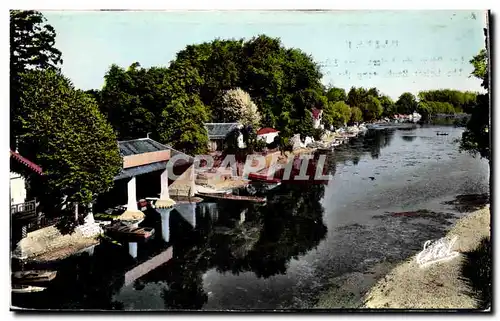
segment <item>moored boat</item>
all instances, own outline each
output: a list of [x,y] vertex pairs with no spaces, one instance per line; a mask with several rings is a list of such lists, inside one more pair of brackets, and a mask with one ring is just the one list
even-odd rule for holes
[[138,242],[145,241],[152,237],[155,231],[154,228],[144,227],[136,227],[128,225],[119,222],[105,227],[105,234],[110,237],[118,240],[122,240],[132,242]]
[[40,284],[47,283],[51,281],[56,277],[57,273],[56,271],[34,270],[30,270],[28,271],[20,271],[12,273],[12,283],[20,285],[27,285]]
[[214,194],[202,193],[198,193],[199,196],[205,199],[225,200],[238,201],[244,201],[258,203],[262,203],[266,202],[266,198],[264,197],[250,196],[242,196],[230,194]]
[[25,293],[35,293],[44,291],[47,288],[43,287],[27,285],[13,285],[11,290],[13,294],[14,293],[22,294]]

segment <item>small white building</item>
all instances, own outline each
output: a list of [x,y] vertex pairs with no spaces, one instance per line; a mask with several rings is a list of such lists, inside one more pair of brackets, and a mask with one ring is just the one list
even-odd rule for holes
[[263,128],[262,128],[257,131],[257,138],[258,140],[262,140],[266,142],[266,144],[270,144],[274,142],[274,140],[278,135],[279,137],[279,131],[275,129],[267,127]]

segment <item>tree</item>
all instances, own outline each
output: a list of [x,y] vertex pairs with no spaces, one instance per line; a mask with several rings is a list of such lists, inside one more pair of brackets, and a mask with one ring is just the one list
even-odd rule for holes
[[45,23],[47,19],[39,12],[30,10],[26,11],[12,10],[10,13],[10,112],[12,116],[10,120],[11,140],[11,148],[16,149],[15,138],[23,133],[22,126],[18,121],[17,115],[21,112],[22,106],[20,101],[21,97],[21,78],[24,72],[28,70],[39,69],[43,70],[50,69],[58,69],[62,61],[60,51],[54,47],[56,34],[52,26]]
[[385,95],[381,95],[383,96],[380,96],[379,100],[382,106],[383,112],[382,111],[382,116],[387,117],[393,116],[395,114],[396,110],[396,106],[392,99],[389,97]]
[[358,123],[362,121],[363,119],[363,115],[361,110],[357,107],[351,107],[351,122],[354,123]]
[[379,100],[375,97],[371,95],[368,95],[366,99],[362,104],[361,102],[360,108],[363,113],[363,119],[369,121],[375,120],[379,118],[382,114],[383,112],[383,108]]
[[105,76],[105,84],[99,95],[99,102],[101,110],[107,117],[109,121],[115,130],[119,139],[122,140],[133,139],[146,137],[149,132],[153,137],[157,138],[157,125],[163,109],[167,103],[167,98],[164,88],[164,79],[167,72],[165,68],[151,68],[147,69],[141,68],[139,63],[134,63],[126,70],[116,65],[112,65]]
[[208,146],[208,137],[203,124],[208,120],[208,113],[206,108],[201,101],[198,96],[194,95],[189,96],[184,95],[175,98],[169,102],[163,111],[158,131],[159,137],[161,142],[171,145],[175,148],[183,151],[191,155],[206,153]]
[[222,96],[219,101],[220,106],[216,109],[214,105],[212,108],[215,114],[215,110],[218,116],[216,120],[222,122],[239,122],[246,126],[251,126],[254,128],[259,128],[261,121],[261,116],[256,105],[252,100],[249,94],[238,87],[237,89],[227,90]]
[[368,95],[367,90],[363,88],[359,88],[351,87],[351,88],[348,93],[346,102],[349,106],[353,107],[357,107],[359,108],[363,102],[365,102]]
[[345,102],[347,98],[347,96],[345,90],[341,88],[332,87],[327,91],[326,96],[328,100],[328,101],[333,102],[333,103],[341,101]]
[[[488,52],[489,48],[488,43],[488,36],[486,39],[486,49],[481,50],[479,54],[473,57],[470,62],[474,68],[472,75],[482,80],[482,86],[488,92],[485,94],[481,94],[477,96],[477,103],[471,112],[471,117],[462,136],[460,146],[460,150],[467,151],[474,155],[477,154],[489,160],[491,168],[491,141],[490,120],[491,116],[490,109],[489,84],[489,57]],[[488,30],[484,29],[486,37],[489,31]]]
[[[70,81],[57,70],[33,70],[23,74],[21,90],[22,94],[21,101],[23,114],[16,116],[22,127],[24,134],[19,137],[19,152],[24,155],[42,167],[45,174],[42,182],[44,187],[32,191],[40,194],[41,201],[46,201],[44,206],[56,211],[62,208],[54,208],[54,204],[66,205],[70,202],[86,205],[92,201],[95,195],[107,191],[113,184],[113,180],[121,168],[122,162],[115,135],[92,97],[80,90],[75,89]],[[67,197],[62,201],[55,201],[64,195]]]
[[339,127],[351,121],[351,109],[344,101],[340,101],[335,103],[328,102],[324,110],[323,116],[323,120],[328,126],[331,125]]
[[403,114],[410,114],[416,111],[418,107],[418,104],[414,95],[408,92],[401,94],[400,96],[396,103],[396,109],[398,113]]

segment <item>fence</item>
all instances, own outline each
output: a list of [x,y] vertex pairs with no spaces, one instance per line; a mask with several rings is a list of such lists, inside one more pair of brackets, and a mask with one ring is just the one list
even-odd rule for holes
[[36,200],[32,200],[27,202],[16,204],[11,205],[11,216],[12,214],[21,213],[34,213],[36,210]]

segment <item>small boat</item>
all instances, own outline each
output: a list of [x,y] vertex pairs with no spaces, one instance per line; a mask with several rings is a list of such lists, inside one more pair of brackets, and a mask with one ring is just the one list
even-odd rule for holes
[[12,273],[12,283],[20,285],[29,285],[46,283],[52,281],[56,277],[57,273],[56,271],[32,270],[28,271],[20,271]]
[[250,196],[242,196],[230,194],[214,194],[202,193],[198,193],[199,196],[203,198],[212,199],[228,200],[239,201],[245,201],[249,202],[262,203],[266,202],[266,198],[264,197]]
[[117,223],[105,227],[105,232],[109,237],[121,240],[132,242],[138,242],[145,241],[152,237],[155,231],[154,228],[144,227],[136,227],[128,225],[121,223]]
[[445,136],[450,134],[446,133],[437,132],[437,135],[442,135]]
[[44,291],[47,288],[43,287],[27,285],[13,285],[12,288],[12,293],[20,293],[18,294],[27,293],[35,293]]

